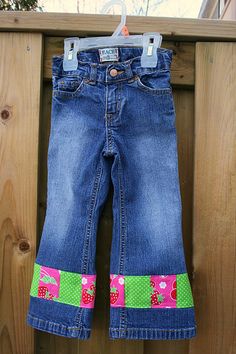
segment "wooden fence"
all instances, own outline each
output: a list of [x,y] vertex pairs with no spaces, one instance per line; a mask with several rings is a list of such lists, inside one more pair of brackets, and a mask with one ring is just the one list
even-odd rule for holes
[[51,55],[63,53],[63,40],[65,36],[83,36],[111,34],[119,21],[119,17],[107,15],[87,15],[2,12],[0,16],[0,171],[0,267],[0,354],[119,354],[236,354],[236,273],[235,269],[236,255],[236,45],[236,23],[229,21],[128,17],[127,23],[131,33],[141,33],[149,31],[160,31],[164,38],[163,47],[174,49],[171,76],[176,108],[179,158],[179,168],[183,206],[183,224],[185,252],[194,295],[198,329],[197,338],[183,341],[113,341],[108,339],[109,303],[109,288],[108,279],[110,246],[112,231],[112,190],[99,223],[97,255],[98,288],[91,339],[85,342],[58,336],[35,330],[26,325],[26,316],[29,300],[29,293],[33,272],[33,265],[39,242],[45,215],[47,178],[47,154],[50,123],[51,101]]

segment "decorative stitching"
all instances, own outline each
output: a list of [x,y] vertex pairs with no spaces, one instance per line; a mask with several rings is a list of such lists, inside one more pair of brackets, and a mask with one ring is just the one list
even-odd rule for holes
[[[92,220],[94,213],[98,192],[103,171],[102,166],[99,166],[97,170],[96,176],[94,182],[89,208],[89,215],[88,220],[86,226],[86,234],[83,247],[83,252],[82,256],[81,265],[83,273],[88,273],[88,256],[91,237],[92,224]],[[82,309],[80,306],[75,317],[75,322],[78,326],[81,322],[82,316]],[[93,302],[93,306],[94,308],[95,293],[93,294],[90,293],[91,297],[91,299]],[[85,293],[83,289],[83,294],[85,297]]]
[[124,270],[124,263],[126,248],[125,238],[126,236],[126,224],[125,209],[125,205],[124,201],[125,199],[124,194],[124,190],[122,182],[122,167],[120,159],[119,158],[118,165],[118,179],[119,187],[120,195],[119,193],[120,199],[120,245],[120,249],[119,256],[120,254],[119,267],[119,273],[122,273]]
[[111,330],[119,332],[123,332],[137,330],[145,330],[150,331],[148,330],[155,331],[185,331],[192,330],[196,329],[196,325],[195,327],[186,328],[172,329],[167,329],[151,328],[142,328],[144,327],[136,328],[128,328],[124,330],[122,330],[115,328],[110,327]]
[[82,269],[83,273],[87,273],[88,271],[88,256],[90,240],[91,236],[92,224],[92,220],[96,203],[98,191],[99,189],[101,178],[103,171],[102,167],[100,166],[99,165],[94,182],[90,203],[89,210],[89,214],[88,221],[86,227],[86,236],[84,242],[83,248],[82,263]]
[[165,340],[170,339],[174,340],[181,339],[188,339],[196,335],[196,328],[194,327],[195,328],[179,329],[170,330],[151,328],[146,329],[140,328],[130,328],[126,331],[109,328],[109,337],[112,338],[116,339],[120,338],[133,339],[148,339],[146,340],[155,339],[159,339],[159,340],[163,339]]
[[41,322],[50,324],[64,328],[67,328],[68,330],[72,330],[71,329],[80,331],[81,330],[90,332],[92,330],[84,327],[68,327],[62,324],[53,322],[51,321],[39,318],[30,314],[27,315],[27,316],[33,319],[39,321],[37,322]]
[[[120,256],[119,263],[119,271],[121,274],[124,270],[125,265],[124,264],[125,257],[126,251],[126,244],[125,240],[127,235],[126,233],[127,231],[126,223],[125,204],[124,199],[125,201],[125,188],[123,188],[122,178],[124,178],[123,173],[122,165],[120,159],[118,161],[118,177],[120,202],[120,247],[119,258]],[[127,325],[127,316],[124,300],[123,303],[123,307],[121,308],[120,315],[120,327],[125,329]]]

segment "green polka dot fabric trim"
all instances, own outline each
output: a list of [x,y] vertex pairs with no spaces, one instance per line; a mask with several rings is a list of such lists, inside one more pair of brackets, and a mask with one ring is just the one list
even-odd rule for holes
[[192,307],[194,306],[191,288],[187,272],[182,274],[172,275],[149,275],[135,276],[111,274],[110,277],[110,306],[113,307],[142,308],[179,308]]
[[62,270],[41,265],[40,265],[35,262],[34,267],[34,271],[30,291],[30,295],[44,300],[52,300],[52,301],[79,307],[91,308],[95,307],[94,306],[96,291],[96,274],[81,274]]
[[180,308],[191,307],[195,304],[193,304],[193,300],[192,293],[188,276],[187,272],[183,274],[177,274],[177,307]]
[[150,276],[126,276],[125,279],[125,303],[126,307],[142,308],[146,308],[151,307],[151,299],[150,295],[151,293]]
[[81,274],[73,273],[69,272],[61,271],[60,288],[60,290],[59,297],[54,299],[58,301],[58,302],[65,303],[76,306],[80,306],[81,296],[82,283],[81,282],[82,277]]
[[38,283],[40,276],[40,264],[39,266],[36,262],[34,265],[33,276],[30,292],[30,295],[33,296],[37,296],[38,292]]

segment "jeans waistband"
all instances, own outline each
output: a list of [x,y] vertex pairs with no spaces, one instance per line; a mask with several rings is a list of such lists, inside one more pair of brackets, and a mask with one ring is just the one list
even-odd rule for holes
[[[172,60],[173,50],[164,48],[157,48],[157,63],[155,67],[149,68],[141,67],[141,57],[143,48],[139,47],[118,47],[119,61],[108,62],[104,63],[100,63],[99,50],[97,49],[91,49],[83,51],[77,53],[78,62],[78,66],[76,70],[68,71],[63,71],[63,60],[64,54],[52,57],[52,72],[53,76],[66,76],[75,77],[77,76],[85,78],[95,82],[101,82],[110,83],[130,79],[136,75],[155,72],[162,70],[169,70]],[[115,77],[109,74],[111,69],[116,69],[118,73]]]

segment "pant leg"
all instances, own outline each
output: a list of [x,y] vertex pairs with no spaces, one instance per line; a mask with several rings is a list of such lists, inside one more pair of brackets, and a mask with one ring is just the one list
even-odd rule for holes
[[30,302],[27,317],[28,324],[37,329],[68,337],[75,337],[86,340],[90,335],[92,316],[96,291],[96,281],[95,258],[97,226],[100,213],[108,192],[110,177],[110,167],[102,155],[102,151],[105,141],[103,115],[95,93],[96,87],[91,85],[85,85],[80,93],[78,90],[75,96],[71,94],[70,90],[61,91],[56,89],[54,85],[51,120],[51,127],[48,152],[47,209],[39,247],[35,261],[34,270],[30,293]]
[[171,91],[150,91],[133,83],[123,85],[119,130],[114,131],[114,144],[116,153],[112,169],[112,178],[115,190],[113,207],[114,221],[110,275],[110,338],[139,339],[186,339],[195,336],[196,330],[194,307],[192,293],[186,267],[182,235],[182,208],[179,182],[175,109]]

